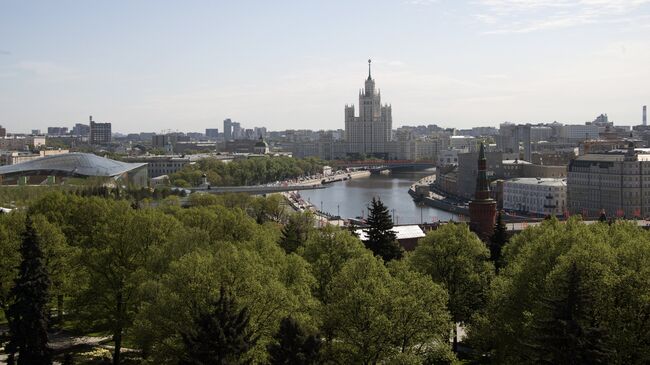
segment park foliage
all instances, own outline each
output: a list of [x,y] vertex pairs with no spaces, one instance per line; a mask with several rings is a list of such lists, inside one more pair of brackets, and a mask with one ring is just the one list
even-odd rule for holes
[[[428,233],[414,250],[400,257],[389,251],[370,249],[349,231],[329,226],[316,229],[311,216],[288,213],[280,197],[192,194],[181,207],[179,196],[169,196],[152,204],[133,204],[130,200],[57,191],[32,199],[27,208],[0,215],[0,318],[12,317],[17,304],[34,294],[33,285],[47,287],[42,296],[44,309],[27,308],[38,323],[39,313],[45,313],[50,327],[110,336],[114,363],[123,363],[122,348],[136,349],[143,364],[209,363],[450,364],[458,362],[458,356],[475,363],[595,363],[642,364],[650,362],[650,233],[630,222],[599,222],[587,225],[575,217],[564,223],[552,218],[511,237],[501,235],[484,244],[463,224],[448,224]],[[467,332],[462,344],[473,350],[457,352],[457,323]],[[389,247],[378,230],[381,247]],[[28,271],[39,275],[38,280],[27,277]],[[12,328],[28,325],[14,322]],[[498,260],[498,274],[492,260]]]

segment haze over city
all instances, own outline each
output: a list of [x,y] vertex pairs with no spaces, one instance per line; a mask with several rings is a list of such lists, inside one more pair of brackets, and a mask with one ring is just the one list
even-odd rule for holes
[[373,76],[382,92],[382,101],[392,104],[394,126],[432,123],[463,128],[479,125],[496,126],[503,121],[584,123],[605,112],[614,123],[631,125],[640,123],[640,107],[650,99],[650,37],[650,1],[598,0],[569,1],[529,0],[428,1],[421,0],[307,2],[275,1],[202,2],[141,1],[133,2],[32,1],[4,2],[0,7],[0,125],[17,132],[84,121],[91,113],[97,120],[111,122],[115,132],[176,130],[191,131],[220,126],[225,117],[250,125],[264,125],[271,130],[344,128],[343,105],[355,103],[367,73],[366,59],[373,59]]

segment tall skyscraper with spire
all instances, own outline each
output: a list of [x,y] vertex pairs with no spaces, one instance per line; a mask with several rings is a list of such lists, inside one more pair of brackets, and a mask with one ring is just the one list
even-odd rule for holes
[[359,115],[355,117],[355,105],[345,105],[345,140],[348,144],[349,148],[349,152],[377,155],[386,154],[387,148],[387,142],[391,141],[392,119],[392,113],[391,106],[387,104],[381,105],[381,92],[375,88],[375,81],[371,75],[371,60],[368,60],[368,77],[365,82],[365,88],[359,91]]
[[494,230],[496,214],[496,201],[490,197],[489,187],[487,177],[487,160],[485,155],[484,144],[481,143],[479,151],[477,181],[474,199],[469,203],[470,226],[471,230],[477,234],[481,239],[486,240],[491,236]]

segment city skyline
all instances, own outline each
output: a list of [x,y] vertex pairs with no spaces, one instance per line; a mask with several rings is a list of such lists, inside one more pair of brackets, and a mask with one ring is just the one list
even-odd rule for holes
[[100,122],[111,122],[115,132],[176,130],[195,131],[221,127],[226,117],[249,127],[265,126],[272,130],[297,129],[344,129],[344,109],[365,77],[368,57],[373,59],[373,76],[394,108],[393,125],[439,124],[444,127],[496,126],[503,121],[582,123],[606,112],[616,124],[641,124],[641,107],[650,101],[649,80],[650,42],[647,38],[650,1],[584,0],[580,2],[531,0],[485,0],[470,2],[387,0],[298,4],[289,2],[203,3],[139,2],[96,4],[68,1],[54,3],[35,1],[7,4],[0,16],[0,125],[15,133],[61,125],[70,127],[92,115]]

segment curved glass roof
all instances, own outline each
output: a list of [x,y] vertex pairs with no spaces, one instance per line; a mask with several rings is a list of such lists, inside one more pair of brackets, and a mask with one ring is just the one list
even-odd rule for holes
[[72,175],[90,176],[109,177],[113,177],[147,165],[146,163],[127,163],[109,159],[92,154],[82,153],[68,153],[63,154],[48,156],[13,165],[0,166],[0,175],[23,173],[56,171]]

